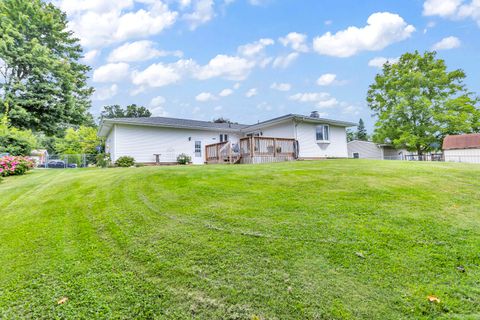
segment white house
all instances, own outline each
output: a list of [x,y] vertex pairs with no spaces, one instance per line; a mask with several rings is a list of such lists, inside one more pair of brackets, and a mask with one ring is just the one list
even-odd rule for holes
[[295,152],[295,159],[347,158],[346,128],[357,125],[349,122],[320,118],[315,115],[309,116],[289,114],[252,125],[235,124],[160,117],[140,118],[128,118],[106,119],[100,125],[98,135],[106,138],[106,152],[110,153],[112,162],[122,156],[133,156],[138,163],[174,163],[178,155],[183,153],[191,156],[193,164],[203,164],[212,158],[211,152],[216,152],[217,158],[223,151],[228,143],[230,152],[240,153],[244,156],[251,151],[251,156],[266,156],[275,157]]
[[449,135],[445,137],[443,143],[443,148],[444,160],[448,162],[457,162],[476,163],[480,163],[480,132],[475,134]]
[[351,158],[374,159],[381,160],[403,160],[409,154],[406,150],[402,149],[396,149],[392,146],[388,144],[379,144],[368,141],[354,140],[347,143],[348,150],[348,157]]

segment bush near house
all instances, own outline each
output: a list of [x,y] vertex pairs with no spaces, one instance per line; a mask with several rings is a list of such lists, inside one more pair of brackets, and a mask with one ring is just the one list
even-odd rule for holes
[[20,175],[24,174],[35,166],[35,161],[27,157],[13,156],[5,156],[0,158],[0,176],[4,177],[9,176],[16,175]]
[[115,161],[115,165],[119,167],[131,167],[135,165],[135,160],[133,157],[127,156],[122,156]]
[[177,160],[178,164],[184,165],[190,163],[191,161],[191,157],[183,153],[181,154],[177,157]]

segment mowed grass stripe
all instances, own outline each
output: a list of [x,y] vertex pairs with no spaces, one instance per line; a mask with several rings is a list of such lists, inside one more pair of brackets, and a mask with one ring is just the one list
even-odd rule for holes
[[[0,314],[4,318],[73,318],[232,318],[249,319],[256,315],[268,319],[373,318],[377,319],[475,317],[480,307],[479,277],[480,166],[455,164],[334,160],[260,165],[109,169],[39,170],[22,177],[9,178],[0,184],[1,223],[0,228],[0,262],[5,271],[0,276]],[[430,293],[440,297],[441,304],[430,304],[426,298]],[[65,295],[69,301],[61,306],[55,302]],[[467,272],[459,272],[458,266],[463,266]]]

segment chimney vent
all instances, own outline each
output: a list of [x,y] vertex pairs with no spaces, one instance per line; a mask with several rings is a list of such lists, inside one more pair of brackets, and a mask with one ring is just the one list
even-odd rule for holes
[[319,118],[319,114],[318,111],[312,111],[310,115],[310,117],[315,118]]

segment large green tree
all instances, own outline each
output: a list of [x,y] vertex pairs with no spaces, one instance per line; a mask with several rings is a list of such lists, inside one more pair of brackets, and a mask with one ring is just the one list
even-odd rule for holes
[[131,104],[124,109],[118,105],[112,105],[104,106],[100,116],[100,120],[107,118],[128,118],[149,117],[152,115],[149,109],[142,106],[138,106],[135,104]]
[[393,64],[386,63],[383,67],[383,71],[375,77],[375,82],[369,87],[367,102],[377,119],[373,138],[376,142],[383,143],[387,142],[391,143],[396,147],[406,148],[411,151],[416,151],[419,155],[437,148],[440,146],[445,135],[475,132],[480,129],[480,111],[478,107],[478,98],[469,92],[464,83],[465,73],[461,70],[448,71],[444,60],[437,59],[435,52],[426,52],[422,54],[416,52],[403,54],[398,62]]
[[82,49],[78,41],[67,28],[67,16],[52,4],[39,0],[1,0],[0,5],[0,112],[7,115],[11,125],[15,127],[37,131],[42,131],[50,135],[61,133],[70,125],[76,125],[83,124],[88,118],[87,111],[90,106],[90,96],[94,90],[86,84],[89,67],[78,62],[82,56]]

